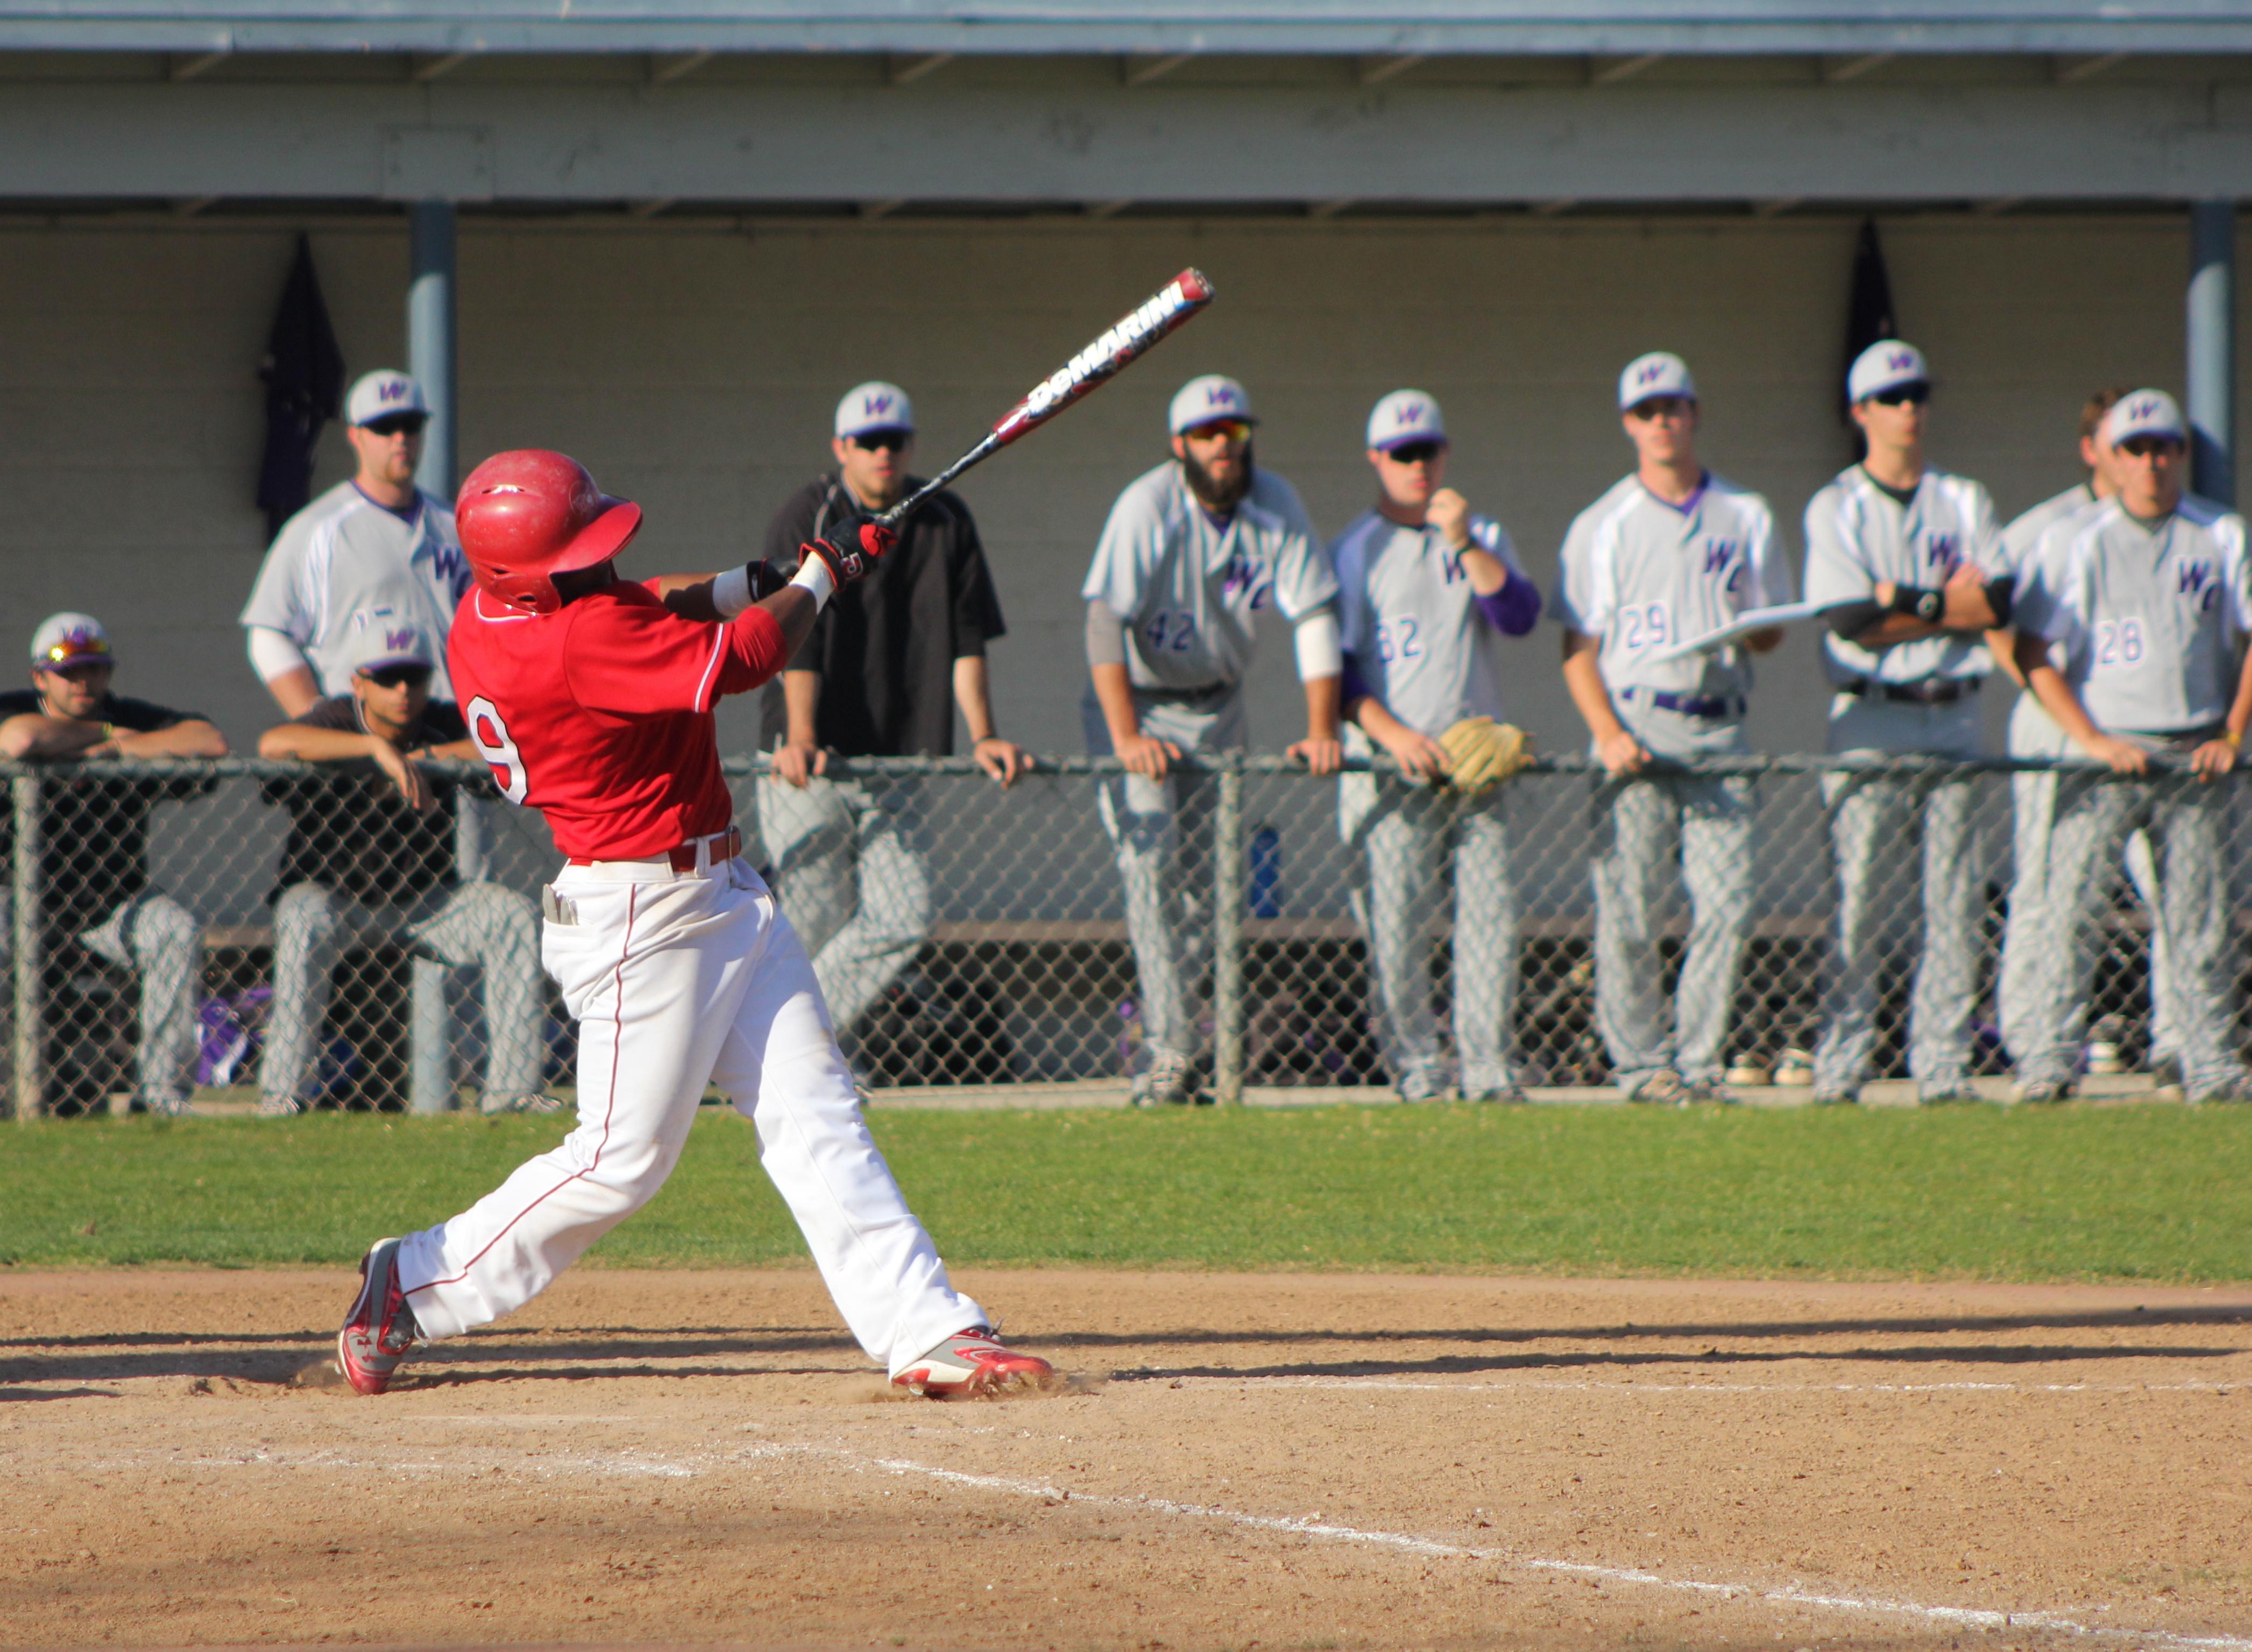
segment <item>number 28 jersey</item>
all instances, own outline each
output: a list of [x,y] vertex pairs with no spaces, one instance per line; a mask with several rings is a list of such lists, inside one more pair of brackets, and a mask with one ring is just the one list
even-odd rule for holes
[[622,581],[544,614],[516,609],[474,587],[458,608],[448,642],[448,664],[470,738],[509,801],[543,810],[559,850],[569,858],[636,860],[728,829],[734,809],[719,765],[712,708],[719,698],[761,686],[787,663],[784,639],[776,621],[755,607],[726,623],[691,621],[667,610],[650,585]]
[[1576,517],[1566,537],[1554,610],[1567,629],[1601,640],[1597,662],[1606,686],[1614,692],[1629,687],[1706,698],[1741,695],[1751,686],[1751,665],[1735,646],[1659,662],[1657,654],[1730,623],[1741,613],[1790,602],[1793,590],[1787,559],[1776,542],[1772,514],[1765,498],[1708,473],[1696,494],[1679,507],[1660,499],[1630,475]]

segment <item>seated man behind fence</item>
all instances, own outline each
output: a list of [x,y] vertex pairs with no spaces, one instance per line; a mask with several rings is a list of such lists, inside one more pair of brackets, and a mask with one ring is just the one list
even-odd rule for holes
[[[2034,695],[2079,748],[2112,771],[2060,774],[2047,846],[2047,899],[2069,906],[2069,965],[2042,973],[2018,1068],[2019,1099],[2033,1103],[2062,1100],[2082,1047],[2091,977],[2111,897],[2109,875],[2130,832],[2149,832],[2160,875],[2152,926],[2169,961],[2185,1086],[2192,1100],[2252,1101],[2252,1081],[2237,1051],[2230,1003],[2237,961],[2230,941],[2225,843],[2231,786],[2217,783],[2235,768],[2252,710],[2252,580],[2242,517],[2214,503],[2183,494],[2187,427],[2171,396],[2144,389],[2122,399],[2105,417],[2101,434],[2114,452],[2115,495],[2054,527],[2027,568],[2031,577],[2013,615],[2016,659]],[[2171,772],[2151,773],[2151,756],[2171,760]]]
[[260,755],[352,767],[352,773],[267,782],[267,797],[288,808],[294,821],[275,895],[274,1003],[261,1069],[261,1117],[299,1113],[313,1100],[316,1057],[336,961],[346,945],[389,939],[455,966],[482,965],[489,1053],[482,1112],[553,1111],[559,1104],[541,1093],[543,994],[535,913],[526,897],[490,882],[459,883],[455,863],[455,784],[422,774],[414,760],[476,756],[457,708],[428,698],[434,651],[422,629],[365,615],[358,628],[351,696],[329,698],[261,737]]
[[[149,811],[156,802],[201,795],[212,783],[200,778],[118,779],[82,775],[43,781],[39,876],[42,927],[56,942],[71,939],[96,954],[137,973],[141,985],[134,1110],[170,1114],[188,1113],[195,1051],[195,995],[201,963],[199,925],[184,907],[148,885]],[[95,763],[117,759],[217,758],[227,754],[225,737],[198,715],[118,696],[110,690],[115,664],[104,628],[92,615],[66,612],[43,621],[31,639],[31,689],[0,694],[0,757]],[[0,821],[0,850],[12,858],[12,815]],[[0,950],[12,944],[12,927],[0,915]]]

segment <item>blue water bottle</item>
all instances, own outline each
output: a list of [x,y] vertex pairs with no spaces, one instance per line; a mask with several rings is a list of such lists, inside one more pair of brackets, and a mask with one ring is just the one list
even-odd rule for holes
[[1250,917],[1272,920],[1282,915],[1282,853],[1279,830],[1270,825],[1262,824],[1255,829],[1249,844],[1247,901]]

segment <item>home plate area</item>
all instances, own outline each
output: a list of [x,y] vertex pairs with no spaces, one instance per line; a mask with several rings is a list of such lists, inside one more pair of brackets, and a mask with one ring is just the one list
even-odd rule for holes
[[964,1271],[964,1285],[1072,1378],[1052,1395],[1005,1404],[894,1403],[842,1331],[810,1272],[574,1272],[516,1319],[421,1356],[390,1395],[363,1400],[323,1376],[351,1277],[343,1272],[0,1274],[0,1643],[11,1647],[298,1645],[737,1645],[789,1648],[2123,1647],[2252,1649],[2252,1297],[2240,1290]]

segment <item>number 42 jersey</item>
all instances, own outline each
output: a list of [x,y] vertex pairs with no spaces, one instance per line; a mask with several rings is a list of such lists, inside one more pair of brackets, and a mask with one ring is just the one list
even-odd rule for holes
[[727,830],[734,809],[719,765],[712,709],[719,698],[759,687],[783,667],[787,651],[779,623],[756,607],[725,623],[692,621],[670,612],[650,584],[620,581],[544,614],[516,608],[473,587],[458,608],[447,645],[450,673],[470,737],[509,801],[543,810],[559,850],[567,857],[596,860],[638,859],[663,853],[685,842]]
[[1740,696],[1751,686],[1751,663],[1736,646],[1659,663],[1653,656],[1730,623],[1741,614],[1793,600],[1788,561],[1776,542],[1772,515],[1765,498],[1707,473],[1697,492],[1678,507],[1658,497],[1630,475],[1576,517],[1566,538],[1554,611],[1567,629],[1601,640],[1597,663],[1606,686],[1615,693],[1628,687],[1703,698]]

